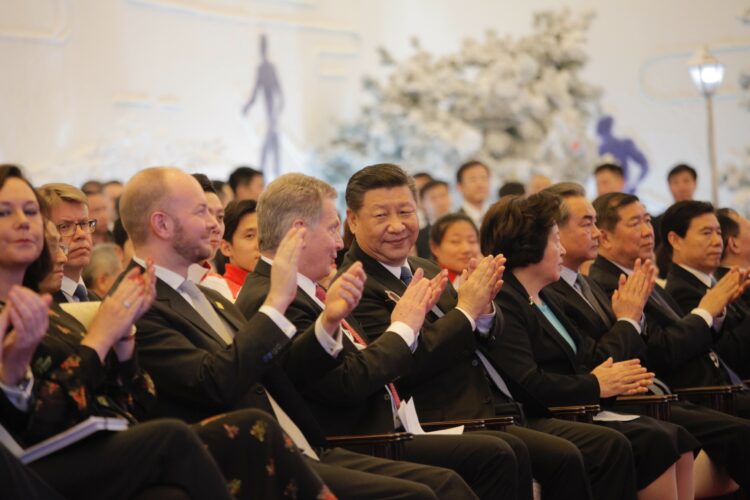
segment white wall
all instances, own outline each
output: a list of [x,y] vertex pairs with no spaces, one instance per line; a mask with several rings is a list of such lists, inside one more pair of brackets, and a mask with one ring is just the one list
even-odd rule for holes
[[[309,149],[331,137],[336,122],[356,113],[363,97],[359,84],[364,74],[382,74],[375,49],[382,44],[399,57],[409,54],[409,37],[418,36],[424,48],[437,52],[455,51],[464,36],[481,36],[488,27],[502,34],[519,35],[528,31],[534,10],[560,8],[560,2],[549,0],[225,0],[0,0],[0,161],[25,164],[36,183],[62,179],[77,184],[90,177],[125,179],[143,165],[173,163],[221,177],[239,163],[256,163],[265,126],[260,105],[245,119],[239,113],[252,87],[258,56],[258,34],[267,33],[271,58],[279,72],[287,103],[281,118],[283,158],[287,170],[304,169]],[[678,161],[692,162],[707,182],[704,105],[688,81],[686,62],[696,47],[706,42],[727,67],[728,79],[716,102],[716,123],[719,163],[723,164],[750,144],[750,113],[737,107],[737,76],[742,67],[750,67],[750,28],[738,19],[749,4],[742,0],[570,0],[565,4],[575,10],[592,9],[598,13],[589,35],[590,63],[583,76],[605,89],[603,108],[616,116],[615,134],[633,137],[652,163],[653,171],[640,193],[650,200],[666,199],[665,171]],[[699,195],[709,197],[708,182],[701,183]]]

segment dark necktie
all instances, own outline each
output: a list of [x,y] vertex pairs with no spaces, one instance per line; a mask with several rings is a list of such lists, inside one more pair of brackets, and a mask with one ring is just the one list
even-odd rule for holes
[[602,308],[595,296],[590,286],[584,277],[580,274],[578,274],[575,282],[578,286],[582,295],[606,326],[610,324],[610,320],[606,313]]
[[[355,329],[351,327],[346,320],[342,320],[341,323],[342,328],[347,331],[354,340],[354,343],[363,347],[367,347],[367,342],[361,337]],[[387,386],[393,398],[393,401],[396,408],[400,408],[401,400],[394,383],[388,383]],[[324,288],[318,284],[316,284],[315,292],[316,298],[325,304],[326,292]]]
[[86,287],[82,284],[78,284],[73,294],[73,296],[77,298],[79,302],[88,302],[89,300]]
[[412,280],[413,276],[412,272],[408,266],[401,266],[400,280],[403,282],[408,286]]
[[660,307],[666,312],[669,317],[675,321],[681,319],[679,315],[671,306],[667,300],[662,294],[662,290],[657,284],[653,289],[651,296]]

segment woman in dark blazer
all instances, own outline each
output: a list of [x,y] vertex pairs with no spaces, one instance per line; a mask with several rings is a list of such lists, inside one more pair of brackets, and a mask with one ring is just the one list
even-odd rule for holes
[[[558,280],[564,253],[556,223],[560,200],[552,194],[540,193],[527,198],[506,197],[491,207],[484,219],[480,235],[483,254],[503,254],[506,258],[505,284],[495,300],[505,318],[503,333],[494,344],[485,347],[487,354],[513,378],[548,406],[606,403],[606,398],[643,392],[653,376],[635,359],[614,364],[610,358],[591,370],[595,360],[585,358],[595,351],[585,344],[591,339],[578,333],[572,325],[546,301],[542,288]],[[620,431],[630,439],[636,462],[638,498],[692,498],[692,482],[693,451],[700,447],[698,443],[683,427],[643,417],[627,421],[617,417],[605,421],[596,417],[595,423]]]

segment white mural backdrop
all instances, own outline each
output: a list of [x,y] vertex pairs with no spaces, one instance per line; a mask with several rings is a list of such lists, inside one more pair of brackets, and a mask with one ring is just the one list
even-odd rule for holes
[[[472,102],[458,101],[432,110],[441,126],[427,126],[423,116],[398,115],[399,128],[419,130],[409,156],[422,159],[447,178],[454,160],[481,146],[481,154],[519,177],[530,168],[554,169],[554,158],[581,159],[575,177],[585,176],[590,145],[584,141],[570,149],[596,108],[616,118],[616,134],[634,139],[652,166],[638,193],[658,211],[668,200],[664,173],[681,160],[695,165],[707,180],[704,106],[687,77],[686,65],[694,50],[705,43],[727,67],[727,81],[716,98],[716,122],[719,163],[723,166],[746,156],[750,115],[740,107],[740,71],[750,65],[750,31],[742,22],[748,7],[746,0],[680,0],[613,2],[568,0],[569,14],[541,21],[535,14],[560,10],[557,0],[502,1],[464,0],[153,0],[0,0],[0,59],[3,63],[0,94],[0,161],[24,164],[37,184],[59,179],[78,184],[91,177],[126,179],[144,165],[173,164],[221,178],[239,164],[259,165],[268,134],[267,98],[259,96],[245,115],[262,61],[260,38],[266,36],[268,61],[274,65],[280,91],[271,100],[281,171],[303,170],[326,178],[333,173],[322,169],[313,154],[331,143],[345,126],[359,123],[362,107],[373,102],[372,93],[361,90],[366,74],[383,92],[404,86],[388,77],[405,78],[410,74],[381,66],[381,46],[393,61],[404,62],[415,72],[423,64],[440,71],[446,87],[431,92],[454,95],[468,85],[477,85],[476,102],[485,102],[494,91],[496,109],[479,109],[471,116]],[[480,64],[462,79],[451,77],[450,64],[482,57],[492,46],[508,48],[503,62]],[[525,39],[560,51],[575,67],[551,70],[521,44]],[[573,26],[558,48],[539,34],[555,32],[555,23]],[[487,127],[481,123],[493,116],[512,121],[516,111],[516,124]],[[557,90],[568,87],[587,91],[572,99]],[[383,148],[392,148],[393,133],[382,133]],[[701,182],[698,195],[708,197],[708,184]],[[405,95],[389,95],[388,102],[401,102]],[[414,82],[433,87],[428,77]],[[523,78],[536,74],[537,86]]]

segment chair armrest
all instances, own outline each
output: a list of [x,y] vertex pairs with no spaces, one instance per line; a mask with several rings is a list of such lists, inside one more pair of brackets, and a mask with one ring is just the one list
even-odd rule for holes
[[577,406],[566,406],[550,407],[549,409],[553,416],[553,417],[571,421],[587,423],[591,423],[593,415],[587,410],[587,406],[583,405]]
[[422,422],[421,427],[426,431],[431,431],[460,426],[464,426],[464,431],[469,432],[486,429],[485,419],[457,419],[459,420],[454,420],[430,422]]
[[485,417],[484,419],[485,425],[488,430],[499,431],[503,431],[509,426],[514,424],[514,416],[496,416],[494,417]]
[[365,435],[358,435],[338,436],[326,437],[330,445],[342,447],[374,456],[394,460],[402,460],[404,453],[404,443],[413,439],[413,435],[405,432],[392,433]]
[[708,400],[710,407],[715,410],[734,415],[736,414],[736,393],[745,390],[744,386],[740,385],[726,385],[722,386],[706,386],[682,388],[674,389],[673,392],[686,399],[699,399]]
[[615,402],[615,406],[645,406],[646,413],[651,417],[660,420],[669,420],[671,413],[671,409],[670,405],[672,401],[676,401],[680,398],[674,394],[664,394],[662,395],[648,395],[618,396]]

